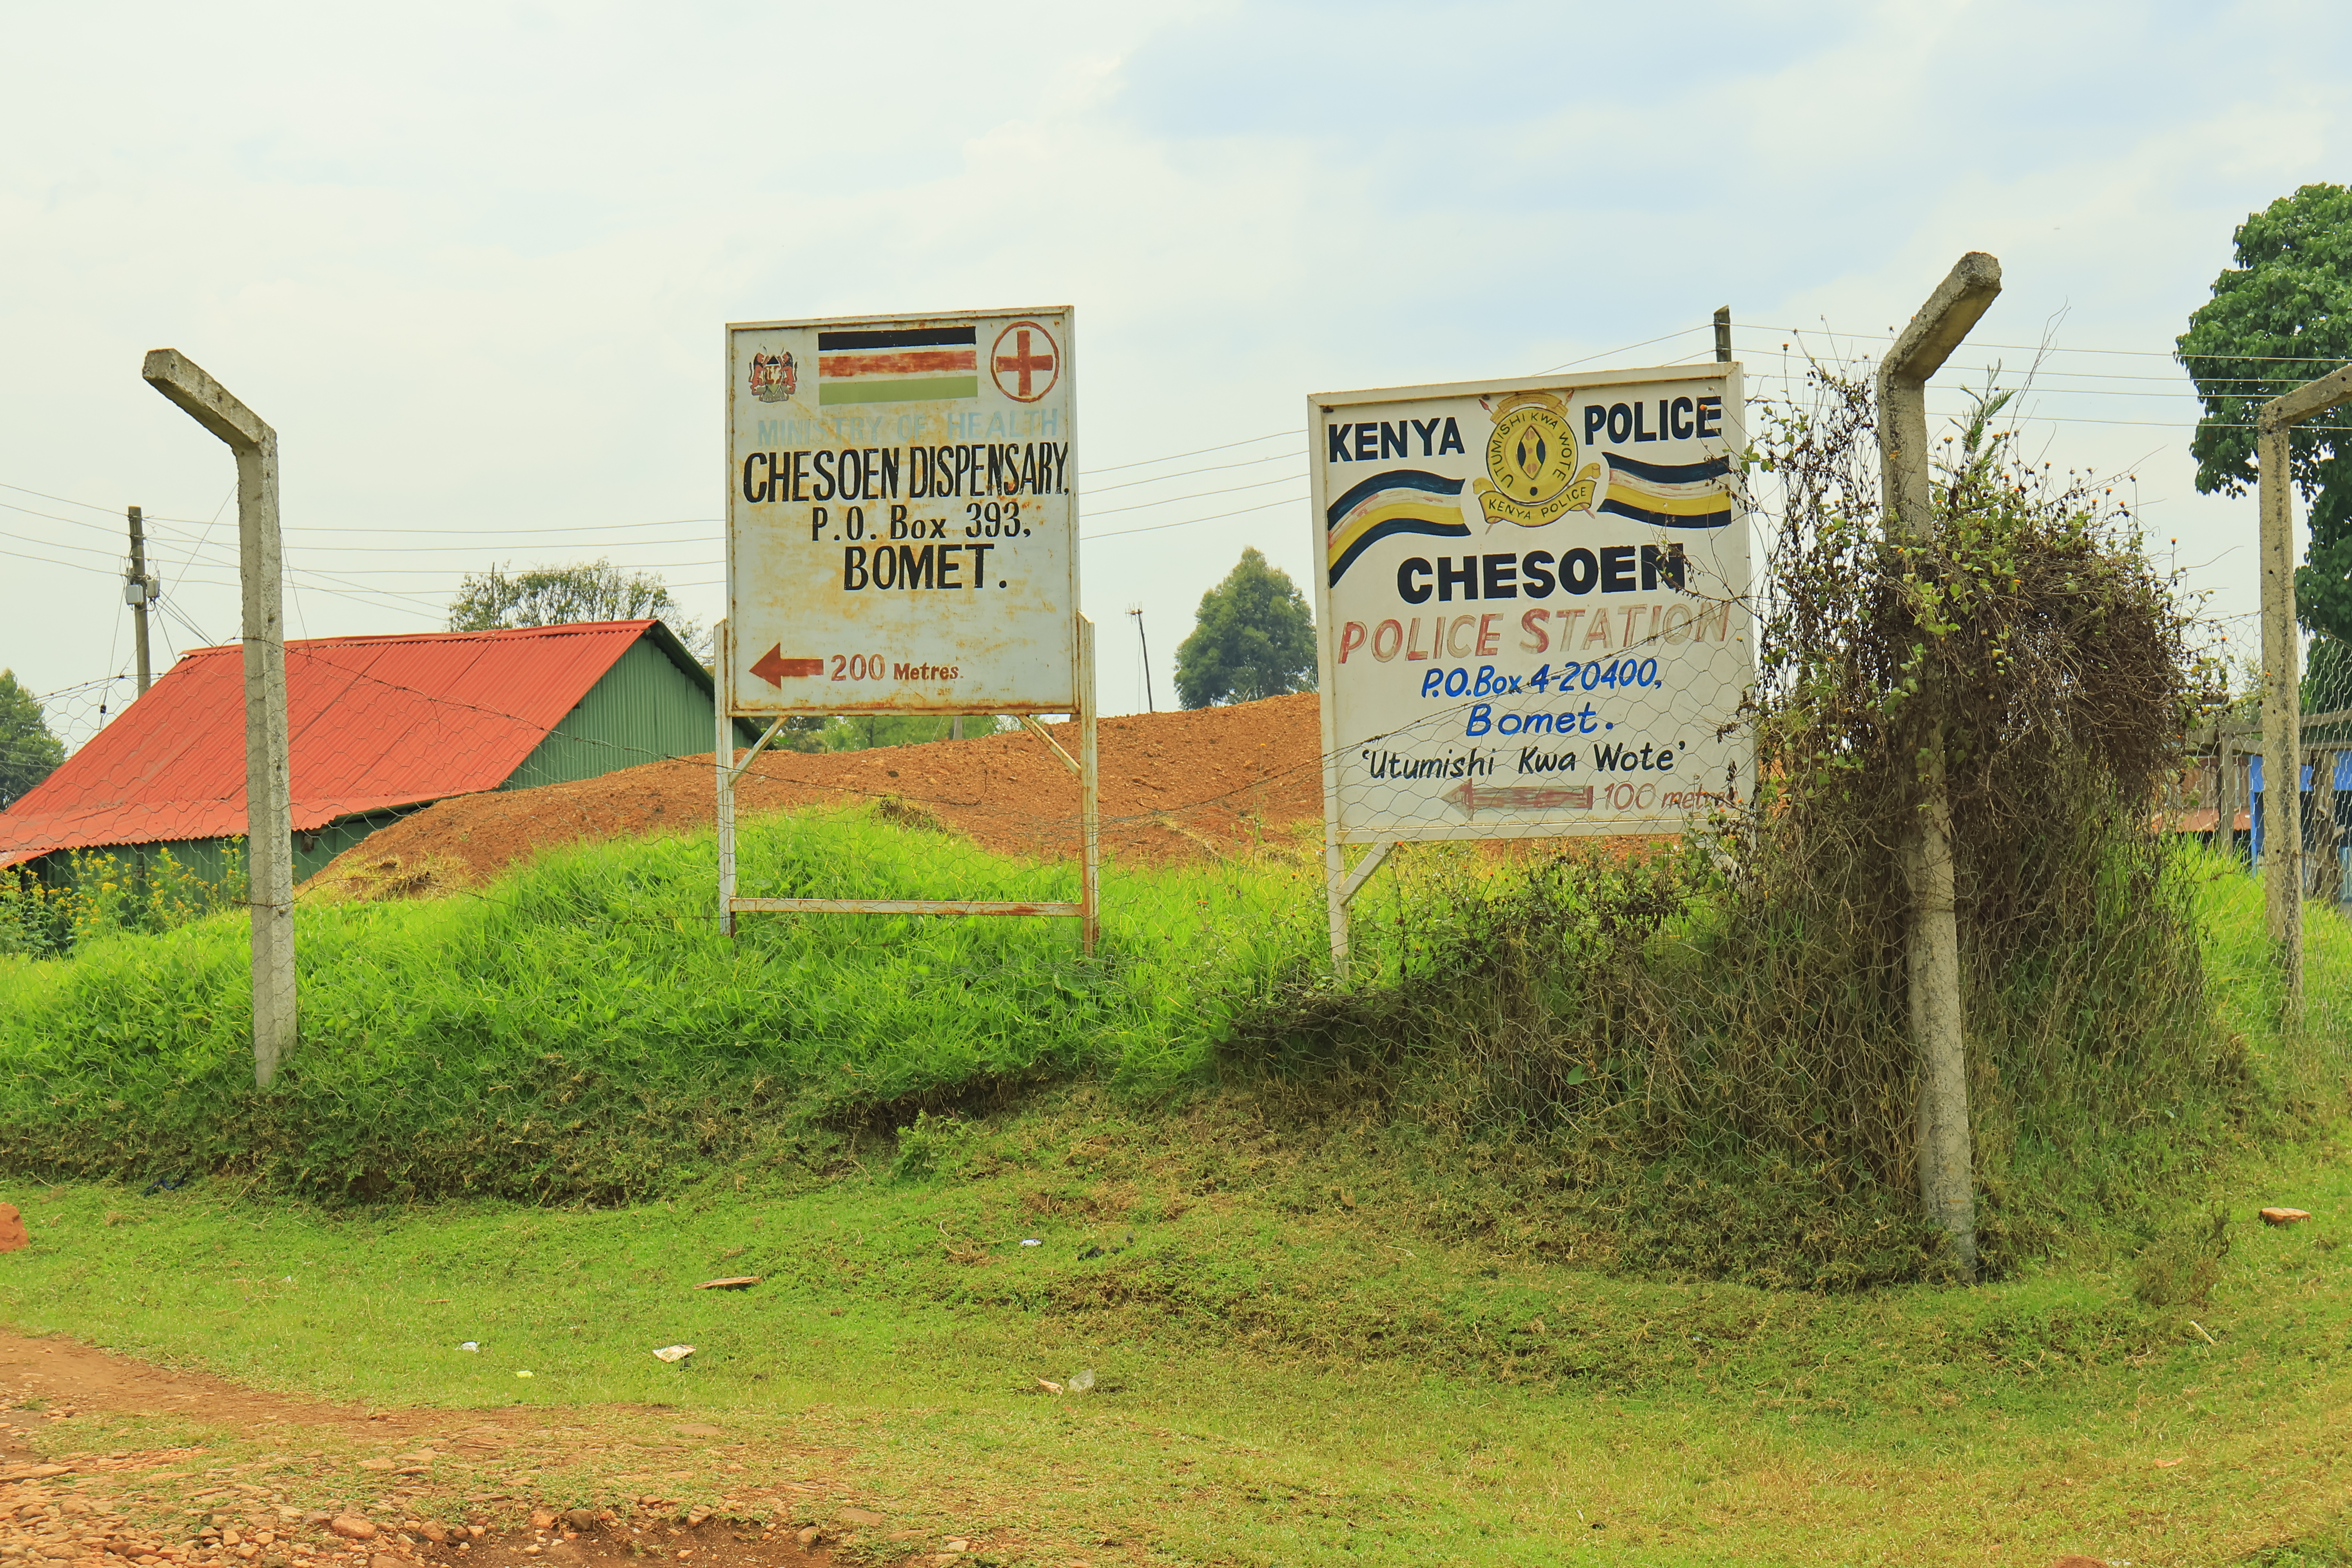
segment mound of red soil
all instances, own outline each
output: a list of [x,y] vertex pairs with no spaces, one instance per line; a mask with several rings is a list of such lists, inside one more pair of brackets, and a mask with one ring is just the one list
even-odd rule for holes
[[[1321,818],[1320,710],[1312,692],[1223,708],[1105,719],[1098,723],[1100,836],[1105,855],[1157,860],[1223,852]],[[407,816],[338,857],[308,885],[365,893],[432,891],[440,882],[481,881],[546,847],[575,841],[688,830],[711,823],[716,810],[710,755],[653,763],[573,783],[451,798]],[[992,850],[1049,858],[1075,856],[1078,844],[1077,777],[1034,736],[1026,731],[842,753],[762,752],[737,785],[738,816],[821,805],[887,801],[892,812],[922,813]],[[1070,722],[1047,728],[1075,755],[1077,727]]]

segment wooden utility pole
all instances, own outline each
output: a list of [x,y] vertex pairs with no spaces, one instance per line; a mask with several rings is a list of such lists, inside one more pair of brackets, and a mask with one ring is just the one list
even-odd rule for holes
[[1147,711],[1156,713],[1156,700],[1153,694],[1148,645],[1143,616],[1143,609],[1139,605],[1129,609],[1129,613],[1135,620],[1138,630],[1147,701]]
[[2257,415],[2263,686],[2263,870],[2269,928],[2282,972],[2285,1025],[2299,1026],[2303,999],[2302,924],[2303,869],[2300,661],[2295,608],[2293,497],[2288,434],[2294,425],[2352,401],[2352,366],[2300,386],[2265,404]]
[[2335,780],[2340,751],[2324,747],[2312,754],[2313,782],[2312,816],[2315,825],[2313,848],[2320,859],[2314,868],[2314,897],[2327,909],[2341,901],[2342,877],[2336,817],[2336,801]]
[[141,506],[128,507],[130,562],[124,590],[125,601],[134,611],[137,695],[144,695],[152,683],[149,608],[156,588],[147,572],[144,555],[143,517]]
[[2237,793],[2236,752],[2229,711],[2225,709],[2216,721],[2215,757],[2217,815],[2215,844],[2235,863],[2236,857],[2235,822]]
[[173,349],[157,349],[145,355],[142,377],[231,448],[236,460],[238,491],[247,757],[248,898],[252,924],[253,1037],[257,1084],[267,1089],[297,1039],[297,996],[292,912],[292,843],[277,445],[275,431],[196,364]]
[[1730,363],[1732,358],[1731,322],[1729,308],[1726,305],[1717,308],[1713,316],[1714,337],[1714,357],[1717,363]]
[[[1908,948],[1910,1014],[1921,1068],[1916,1136],[1923,1201],[1929,1221],[1947,1233],[1956,1269],[1963,1279],[1974,1279],[1973,1167],[1956,905],[1956,882],[1940,689],[1930,679],[1917,695],[1932,716],[1919,756],[1921,807],[1904,857],[1913,900]],[[1965,254],[1898,336],[1880,365],[1877,380],[1884,504],[1890,540],[1926,541],[1935,534],[1925,385],[1980,318],[2002,287],[1999,262],[1987,253]]]

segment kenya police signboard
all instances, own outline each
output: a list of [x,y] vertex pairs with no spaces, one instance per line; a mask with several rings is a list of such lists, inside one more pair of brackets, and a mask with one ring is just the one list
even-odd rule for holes
[[1735,364],[1323,395],[1309,401],[1327,809],[1335,872],[1339,842],[1672,832],[1752,791],[1752,748],[1738,709],[1753,678],[1748,532],[1734,468],[1742,445],[1740,375]]
[[1018,713],[1074,710],[1078,705],[1076,628],[1078,570],[1074,503],[1073,313],[1059,309],[737,324],[728,327],[728,619],[733,711],[745,715],[895,711]]

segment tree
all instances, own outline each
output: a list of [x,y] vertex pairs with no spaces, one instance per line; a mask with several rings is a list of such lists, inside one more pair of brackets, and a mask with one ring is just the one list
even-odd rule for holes
[[699,623],[685,616],[657,573],[625,570],[603,558],[588,563],[534,567],[512,574],[504,564],[465,576],[448,611],[448,626],[453,632],[562,625],[596,621],[660,618],[697,655],[708,655],[707,637]]
[[[952,724],[950,718],[919,713],[835,715],[820,721],[821,727],[808,743],[794,744],[792,749],[803,751],[846,752],[900,745],[926,743],[950,738]],[[1001,721],[995,716],[976,715],[965,717],[961,733],[968,739],[996,733],[1005,727],[1018,728],[1017,721]]]
[[47,777],[65,760],[64,745],[49,731],[40,705],[8,669],[0,669],[0,810],[13,805]]
[[[2254,423],[2262,404],[2352,360],[2352,189],[2315,183],[2252,215],[2234,233],[2237,266],[2221,273],[2177,343],[2177,356],[2193,380],[2206,408],[2192,444],[2200,491],[2243,495],[2259,479]],[[2333,416],[2296,426],[2289,436],[2290,473],[2309,510],[2312,544],[2295,584],[2298,619],[2322,639],[2312,650],[2313,671],[2352,667],[2352,443]]]
[[1245,548],[1232,573],[1201,600],[1195,627],[1176,650],[1175,684],[1181,703],[1187,709],[1261,699],[1315,688],[1316,649],[1312,617],[1301,592],[1286,574],[1271,566],[1255,547]]

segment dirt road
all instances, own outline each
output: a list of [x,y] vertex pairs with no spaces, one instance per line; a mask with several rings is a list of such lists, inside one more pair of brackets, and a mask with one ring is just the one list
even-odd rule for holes
[[[902,1561],[980,1563],[1024,1553],[1020,1542],[898,1528],[886,1514],[845,1500],[835,1454],[800,1447],[766,1433],[690,1421],[657,1409],[361,1410],[281,1397],[195,1373],[158,1368],[64,1340],[0,1335],[0,1560],[38,1568],[530,1568],[667,1560],[689,1568],[785,1568],[828,1561],[837,1545]],[[663,1488],[615,1496],[615,1488],[656,1479],[645,1466],[662,1465]]]

